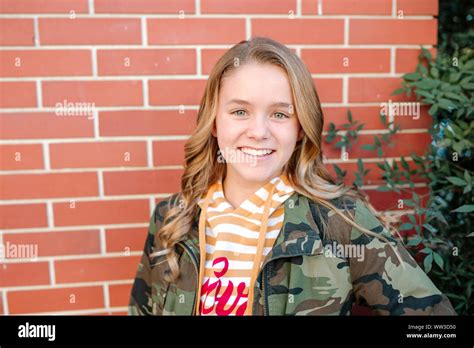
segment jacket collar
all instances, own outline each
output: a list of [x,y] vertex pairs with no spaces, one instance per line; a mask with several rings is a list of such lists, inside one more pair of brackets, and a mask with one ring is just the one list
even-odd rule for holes
[[[317,255],[323,253],[323,247],[321,239],[321,233],[310,208],[310,204],[307,197],[295,191],[284,203],[285,209],[283,225],[272,249],[266,256],[262,267],[268,262],[275,259],[289,257],[308,255]],[[197,212],[188,238],[185,242],[190,248],[199,261],[199,233],[198,228],[201,209],[198,205]]]

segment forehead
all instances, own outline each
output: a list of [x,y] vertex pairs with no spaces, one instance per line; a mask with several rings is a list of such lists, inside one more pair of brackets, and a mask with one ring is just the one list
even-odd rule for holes
[[277,66],[269,64],[262,64],[252,63],[245,64],[233,69],[230,74],[222,79],[219,94],[220,101],[225,103],[232,99],[240,99],[249,101],[253,104],[282,102],[292,104],[292,98],[291,87],[286,72],[281,68]]

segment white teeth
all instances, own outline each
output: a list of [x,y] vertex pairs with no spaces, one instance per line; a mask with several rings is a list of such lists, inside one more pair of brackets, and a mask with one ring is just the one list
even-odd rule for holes
[[239,149],[241,150],[241,151],[247,154],[254,156],[262,156],[267,155],[273,152],[273,150],[267,149],[261,150],[257,150],[249,148],[244,147]]

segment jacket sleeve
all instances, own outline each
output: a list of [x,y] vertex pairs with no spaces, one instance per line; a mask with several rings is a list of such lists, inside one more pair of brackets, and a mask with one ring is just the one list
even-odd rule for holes
[[157,227],[156,220],[157,206],[152,215],[149,223],[148,232],[143,252],[134,281],[131,292],[128,309],[128,315],[153,315],[153,303],[151,295],[151,278],[150,255],[153,249],[154,239]]
[[168,267],[162,263],[158,267],[157,265],[165,256],[150,257],[151,254],[162,249],[155,239],[157,231],[161,228],[166,212],[170,207],[171,202],[176,205],[180,194],[176,194],[158,203],[154,210],[149,222],[148,232],[144,247],[143,252],[137,271],[132,288],[129,302],[128,311],[129,315],[162,315],[162,304],[164,300],[162,297],[166,292],[165,286],[162,281],[161,275],[163,270]]
[[387,238],[398,252],[401,259],[399,259],[389,244],[378,238],[364,234],[353,226],[351,232],[351,249],[358,252],[356,257],[350,257],[350,271],[356,303],[368,307],[377,315],[457,315],[447,297],[439,291],[427,275],[419,266],[402,244],[391,236],[379,221],[360,200],[357,200],[355,210],[355,222],[368,229]]

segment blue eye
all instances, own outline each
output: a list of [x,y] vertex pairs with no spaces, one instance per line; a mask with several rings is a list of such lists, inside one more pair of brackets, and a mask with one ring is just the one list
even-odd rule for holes
[[[230,113],[237,116],[246,116],[246,111],[241,109],[239,110],[237,110]],[[289,118],[289,116],[281,112],[277,112],[273,114],[276,115],[277,115],[276,118],[281,119]]]
[[278,117],[276,118],[281,118],[279,119],[284,118],[289,118],[286,114],[279,112],[278,112],[273,115],[280,115],[283,117]]
[[243,114],[238,115],[237,113],[240,112],[244,112],[245,114],[245,110],[237,110],[231,113],[232,114],[239,116],[246,116]]

